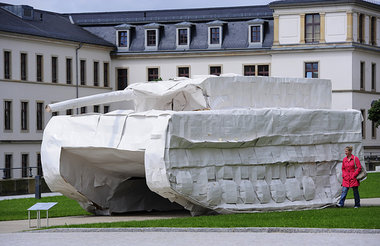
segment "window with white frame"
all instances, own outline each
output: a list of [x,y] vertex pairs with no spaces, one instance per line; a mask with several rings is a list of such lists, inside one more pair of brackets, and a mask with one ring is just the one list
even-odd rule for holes
[[260,19],[255,19],[247,22],[248,24],[248,36],[249,46],[261,46],[263,42],[264,25],[265,21],[266,20]]
[[225,22],[217,20],[215,21],[214,21],[207,23],[208,27],[208,47],[211,48],[221,48],[221,47],[223,40],[223,27],[226,22]]
[[144,25],[145,31],[145,50],[156,50],[158,49],[159,39],[159,35],[160,25],[156,23],[152,23],[150,24]]
[[192,23],[186,22],[183,22],[176,24],[176,45],[177,49],[189,49],[190,43],[190,38],[191,27]]
[[129,50],[131,39],[131,30],[133,26],[128,24],[122,24],[115,27],[116,31],[116,42],[118,49],[125,50]]

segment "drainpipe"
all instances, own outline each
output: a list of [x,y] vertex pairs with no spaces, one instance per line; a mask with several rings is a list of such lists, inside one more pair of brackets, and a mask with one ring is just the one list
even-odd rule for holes
[[[78,51],[83,45],[83,43],[79,43],[79,45],[76,49],[76,98],[80,97],[79,96],[79,80],[78,63]],[[76,114],[79,114],[79,110],[77,107],[76,112]]]

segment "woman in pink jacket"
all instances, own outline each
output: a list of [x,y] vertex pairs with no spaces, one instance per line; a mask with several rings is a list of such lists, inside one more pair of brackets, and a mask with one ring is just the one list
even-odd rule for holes
[[[356,178],[357,176],[360,172],[362,168],[361,164],[358,157],[352,155],[352,146],[349,146],[345,148],[345,153],[346,157],[343,159],[342,168],[342,176],[343,180],[342,185],[342,192],[340,202],[336,205],[339,207],[343,207],[349,188],[352,188],[354,193],[355,204],[355,208],[359,208],[360,206],[360,198],[358,188],[360,184],[358,180]],[[356,163],[356,168],[355,166]]]

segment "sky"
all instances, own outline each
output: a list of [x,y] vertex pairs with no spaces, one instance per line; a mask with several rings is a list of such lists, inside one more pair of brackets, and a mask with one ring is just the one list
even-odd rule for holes
[[0,2],[16,5],[29,5],[37,9],[55,12],[59,13],[98,12],[121,11],[146,10],[171,9],[192,8],[222,7],[235,6],[264,5],[274,1],[272,0],[0,0]]

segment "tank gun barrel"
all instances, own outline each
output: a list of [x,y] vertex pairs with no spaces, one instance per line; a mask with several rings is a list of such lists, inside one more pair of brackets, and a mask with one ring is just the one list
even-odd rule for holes
[[127,88],[126,90],[103,93],[89,96],[73,99],[68,100],[52,104],[48,104],[44,109],[48,112],[52,112],[64,110],[77,108],[94,105],[108,103],[123,101],[129,101],[134,99],[134,95],[133,90]]

